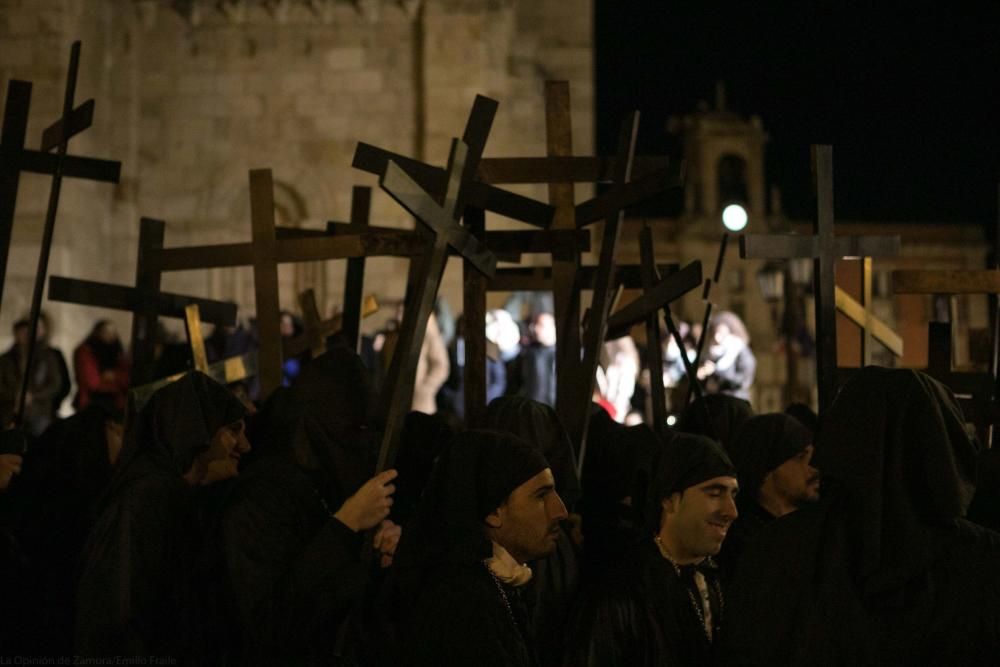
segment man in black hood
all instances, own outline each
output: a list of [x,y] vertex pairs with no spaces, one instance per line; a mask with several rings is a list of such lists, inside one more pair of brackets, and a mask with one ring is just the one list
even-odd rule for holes
[[370,394],[366,372],[357,354],[337,347],[314,359],[300,374],[281,405],[290,413],[278,419],[289,431],[272,430],[266,447],[269,454],[255,461],[235,490],[223,516],[224,541],[232,595],[239,614],[243,663],[275,664],[279,663],[328,664],[357,648],[345,641],[354,634],[349,617],[366,588],[371,563],[362,560],[362,532],[381,526],[374,540],[379,557],[391,555],[399,529],[385,520],[391,509],[395,469],[374,476],[377,438],[368,428]]
[[813,434],[792,416],[781,413],[752,416],[743,424],[729,448],[729,452],[738,472],[741,488],[738,504],[740,517],[733,523],[719,558],[727,577],[734,571],[739,555],[765,525],[819,499],[820,481],[819,471],[811,464],[814,451]]
[[193,372],[157,391],[131,424],[108,487],[98,505],[97,517],[84,547],[77,599],[75,654],[82,656],[156,656],[183,661],[202,660],[225,627],[221,618],[210,618],[215,596],[205,589],[197,576],[206,541],[212,537],[200,517],[205,497],[201,490],[238,474],[239,457],[250,448],[243,434],[245,407],[226,389],[201,373]]
[[926,375],[910,370],[866,367],[844,386],[824,418],[815,455],[825,484],[822,500],[769,524],[743,554],[731,586],[729,615],[744,622],[727,626],[721,659],[728,665],[855,665],[994,664],[1000,648],[1000,535],[964,520],[973,493],[978,446],[966,431],[961,412],[950,390]]
[[715,440],[728,449],[733,439],[745,421],[754,414],[750,403],[742,398],[720,393],[721,394],[708,394],[696,399],[685,408],[680,417],[677,430],[682,432],[706,436]]
[[415,518],[402,538],[396,563],[396,608],[402,611],[402,653],[397,664],[508,667],[538,665],[522,590],[534,573],[525,563],[544,557],[556,548],[561,523],[567,512],[556,490],[552,472],[539,451],[514,435],[486,430],[461,433],[440,456]]
[[[528,587],[530,595],[530,625],[537,642],[540,663],[544,665],[558,665],[562,663],[566,625],[580,582],[581,554],[572,537],[572,523],[565,521],[559,534],[556,549],[549,555],[532,563],[534,575]],[[537,449],[550,465],[558,494],[570,511],[580,496],[580,484],[577,474],[575,453],[568,434],[552,407],[533,400],[517,396],[504,396],[489,403],[485,418],[487,428],[512,433]]]
[[590,594],[581,609],[566,664],[592,667],[624,665],[647,666],[662,665],[701,666],[713,664],[714,646],[723,623],[724,599],[714,555],[718,553],[737,511],[735,501],[738,488],[734,467],[718,443],[701,435],[678,434],[667,446],[658,463],[650,489],[647,538]]

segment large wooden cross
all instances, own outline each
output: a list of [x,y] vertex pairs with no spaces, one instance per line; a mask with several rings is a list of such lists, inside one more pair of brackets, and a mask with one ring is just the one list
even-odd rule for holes
[[[114,161],[67,155],[66,142],[73,136],[88,128],[93,120],[94,100],[89,100],[77,108],[72,107],[79,58],[80,42],[74,42],[72,49],[63,117],[43,132],[41,150],[29,150],[25,146],[32,87],[30,82],[13,79],[8,82],[2,125],[0,129],[0,298],[2,298],[14,219],[19,181],[21,172],[49,175],[58,180],[64,177],[114,183],[119,182],[121,163]],[[55,208],[50,206],[51,212],[47,212],[46,221],[55,215]],[[49,152],[54,148],[58,149],[56,153]],[[58,200],[58,190],[54,199]]]
[[160,292],[160,272],[149,265],[149,253],[162,247],[165,227],[163,221],[143,217],[140,223],[139,246],[137,256],[136,283],[133,287],[53,276],[49,279],[48,300],[132,312],[133,318],[131,350],[133,355],[132,379],[136,386],[152,381],[156,321],[159,316],[183,319],[187,305],[198,304],[203,319],[218,326],[233,326],[237,321],[237,304],[164,292]]
[[[613,197],[587,204],[579,212],[575,204],[574,183],[611,183],[621,168],[621,157],[573,156],[570,90],[567,81],[547,81],[545,85],[546,157],[487,158],[480,163],[479,176],[483,181],[493,184],[548,184],[549,202],[556,212],[549,229],[556,230],[578,229],[577,218],[601,219],[603,212],[594,207],[614,205]],[[580,364],[581,336],[581,251],[569,244],[554,249],[551,268],[543,271],[550,281],[544,289],[552,291],[557,329],[556,368],[556,410],[565,423],[574,420],[579,421],[574,377]],[[667,171],[670,162],[664,157],[633,157],[633,170],[647,191],[647,196],[679,181],[677,171]],[[489,290],[505,290],[504,282],[518,274],[508,273],[491,283]],[[631,196],[638,183],[630,183]],[[467,357],[466,370],[471,367]],[[624,194],[619,188],[618,198]]]
[[614,289],[613,278],[621,226],[626,208],[677,185],[677,179],[663,171],[633,180],[632,169],[640,113],[635,111],[622,122],[612,185],[605,192],[590,200],[577,205],[575,219],[578,228],[603,219],[603,226],[598,268],[586,326],[583,335],[582,360],[571,387],[575,396],[570,408],[566,413],[566,426],[574,443],[579,443],[579,459],[578,468],[581,472],[585,460],[590,413],[599,356],[606,337]]
[[[487,276],[496,270],[496,257],[473,235],[457,224],[460,200],[470,166],[473,170],[485,144],[486,136],[480,133],[471,152],[476,157],[471,164],[467,159],[470,152],[465,142],[457,139],[453,141],[447,169],[448,181],[444,196],[440,202],[427,192],[392,160],[380,180],[381,187],[413,216],[432,231],[433,246],[420,262],[417,286],[407,304],[396,347],[387,375],[383,397],[386,422],[376,472],[383,470],[394,460],[405,416],[409,412],[416,369],[427,325],[447,262],[449,246],[460,252],[465,259]],[[474,115],[469,124],[476,125]]]
[[[484,243],[499,260],[518,263],[524,253],[551,253],[568,245],[580,252],[587,252],[590,247],[590,232],[585,230],[515,230],[483,231],[485,220],[477,225],[476,220],[482,218],[482,211],[466,204],[464,215],[465,227]],[[467,361],[465,379],[465,390],[467,410],[466,424],[476,424],[485,407],[486,390],[485,363],[485,330],[470,326],[466,332],[466,360],[482,359],[481,372],[477,373],[478,365],[473,363],[471,369]],[[485,295],[489,288],[489,281],[471,264],[463,261],[464,311],[467,323],[478,321],[475,313],[481,313],[485,322]],[[278,228],[278,238],[316,238],[331,234],[346,234],[352,229],[352,225],[330,221],[326,230]],[[366,226],[366,230],[418,243],[425,243],[426,236],[422,232],[401,230],[396,228]],[[350,265],[345,289],[345,304],[348,291],[362,284],[363,263],[353,286]],[[419,266],[415,261],[411,268],[411,283],[416,287],[419,283]],[[461,256],[459,252],[449,247],[449,256]],[[361,258],[348,260],[349,263],[365,261]],[[551,281],[539,289],[551,289]],[[481,357],[475,351],[481,349]],[[481,347],[477,346],[481,339]]]
[[837,381],[836,310],[834,266],[838,258],[895,256],[899,253],[900,241],[899,236],[835,236],[833,204],[833,155],[832,146],[814,146],[818,200],[818,209],[813,235],[768,235],[752,234],[742,235],[740,239],[740,258],[778,259],[811,258],[815,264],[813,274],[816,315],[817,365],[817,380],[819,395],[819,408],[821,413],[828,408],[836,392]]
[[[32,295],[29,320],[29,339],[25,363],[25,368],[32,369],[36,349],[38,324],[41,313],[41,304],[54,232],[69,139],[88,128],[92,122],[94,103],[91,99],[79,107],[74,107],[81,44],[78,40],[72,45],[64,98],[63,111],[60,120],[43,132],[41,152],[47,154],[55,148],[55,161],[45,218],[37,268]],[[4,247],[0,252],[3,256],[0,272],[5,273],[16,193],[17,170],[12,175],[13,189],[7,194],[11,196],[9,226],[6,220],[0,219],[0,226],[8,228],[0,234]],[[32,374],[27,372],[23,376],[15,417],[16,422],[20,422],[23,416]],[[12,147],[16,151],[18,142],[23,149],[23,132],[20,132],[20,142],[15,141]]]
[[274,223],[273,178],[270,169],[258,169],[249,171],[250,186],[252,242],[161,249],[151,254],[150,264],[161,272],[243,266],[253,266],[257,322],[260,344],[258,360],[261,398],[265,398],[281,384],[282,345],[280,333],[280,312],[278,288],[278,264],[376,256],[414,256],[426,251],[426,243],[405,230],[395,230],[390,234],[374,231],[332,235],[321,232],[315,235],[296,235],[280,238]]

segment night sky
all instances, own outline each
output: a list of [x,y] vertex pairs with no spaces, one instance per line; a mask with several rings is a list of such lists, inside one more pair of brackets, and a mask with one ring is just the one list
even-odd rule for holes
[[997,182],[1000,175],[1000,10],[985,3],[938,4],[936,9],[924,9],[922,3],[897,3],[901,10],[840,8],[819,10],[817,3],[596,0],[596,70],[597,142],[602,153],[613,153],[621,117],[634,107],[643,111],[638,153],[680,150],[665,134],[666,117],[694,111],[698,100],[713,101],[716,79],[725,80],[729,107],[744,116],[759,113],[771,138],[767,156],[768,182],[781,185],[786,213],[797,219],[812,219],[815,209],[809,166],[809,144],[834,144],[835,217],[850,220],[981,223],[992,233],[997,217]]

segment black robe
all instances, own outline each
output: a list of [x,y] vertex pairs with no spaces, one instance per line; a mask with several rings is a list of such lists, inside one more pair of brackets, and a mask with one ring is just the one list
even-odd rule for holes
[[963,519],[972,495],[977,449],[964,430],[964,420],[952,394],[942,385],[918,372],[868,367],[846,384],[827,413],[816,450],[817,465],[824,473],[823,500],[772,522],[742,556],[729,590],[727,625],[722,644],[723,665],[853,665],[994,664],[1000,648],[1000,535]]
[[369,398],[366,374],[358,356],[346,350],[337,348],[322,355],[305,368],[282,402],[286,414],[273,416],[273,423],[286,425],[286,430],[268,429],[266,449],[272,454],[258,459],[241,478],[223,514],[223,539],[232,597],[238,612],[242,662],[250,664],[330,664],[335,654],[342,659],[359,651],[351,619],[368,581],[368,569],[361,559],[362,538],[332,516],[375,470],[374,435],[365,430]]
[[746,550],[758,537],[762,530],[777,518],[755,500],[742,494],[737,499],[738,517],[729,528],[718,557],[718,561],[721,567],[724,577],[731,578],[737,567],[738,562],[741,556]]
[[511,434],[484,430],[463,432],[440,454],[414,519],[403,533],[385,600],[398,642],[387,664],[423,666],[442,665],[505,667],[532,667],[538,663],[527,607],[531,594],[526,585],[517,589],[500,583],[487,568],[486,561],[494,554],[484,523],[486,517],[506,500],[514,489],[549,467],[536,448]]
[[26,454],[21,490],[27,496],[24,516],[19,531],[21,542],[31,563],[31,576],[37,610],[32,622],[33,655],[63,656],[72,655],[75,596],[81,554],[94,518],[95,505],[109,482],[112,470],[104,427],[108,420],[117,420],[121,417],[96,401],[82,411],[67,419],[54,422]]
[[584,536],[583,573],[584,585],[598,580],[649,534],[646,530],[647,493],[654,463],[664,444],[647,425],[625,427],[614,422],[603,408],[596,407],[591,416],[587,450],[583,468],[583,498],[580,504]]
[[126,436],[126,442],[82,554],[82,572],[77,591],[75,654],[83,656],[161,656],[186,662],[200,660],[217,650],[220,636],[224,636],[224,619],[210,617],[207,591],[198,578],[204,535],[198,494],[183,478],[198,452],[207,447],[218,429],[244,418],[245,408],[228,390],[196,371],[158,391],[145,406]]
[[264,459],[241,479],[225,513],[223,532],[227,564],[233,598],[239,613],[243,662],[250,664],[274,664],[275,660],[327,665],[337,648],[338,632],[348,613],[363,591],[366,571],[360,560],[361,538],[339,521],[330,516],[310,476],[289,461]]
[[[713,645],[709,640],[692,601],[698,595],[689,569],[683,569],[680,578],[673,566],[664,558],[651,538],[641,544],[600,583],[588,593],[577,618],[568,644],[569,652],[565,665],[584,667],[610,667],[624,665],[631,667],[678,666],[702,667],[713,664]],[[709,588],[713,613],[714,637],[718,636],[724,608],[717,568],[707,564],[702,570]]]
[[412,610],[412,619],[403,638],[401,664],[413,667],[437,667],[444,664],[441,656],[447,656],[446,664],[458,667],[530,667],[538,664],[531,652],[528,625],[528,611],[523,591],[501,584],[503,595],[498,589],[498,585],[482,563],[464,565],[457,564],[436,569],[430,573],[422,594]]

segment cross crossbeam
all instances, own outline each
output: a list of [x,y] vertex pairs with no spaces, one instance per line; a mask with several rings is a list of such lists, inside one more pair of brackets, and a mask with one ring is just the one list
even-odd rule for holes
[[[135,313],[141,309],[146,296],[134,287],[55,276],[51,276],[49,280],[48,299],[52,301],[131,312]],[[160,292],[154,296],[158,316],[183,319],[186,306],[197,303],[205,321],[220,326],[235,326],[237,315],[236,303],[219,301],[165,292]]]
[[644,291],[641,296],[616,312],[608,318],[606,340],[612,340],[627,335],[630,329],[637,324],[644,321],[702,284],[702,269],[701,262],[696,260],[688,264],[684,268],[661,279],[655,266],[651,266],[653,279],[649,286],[644,286]]

